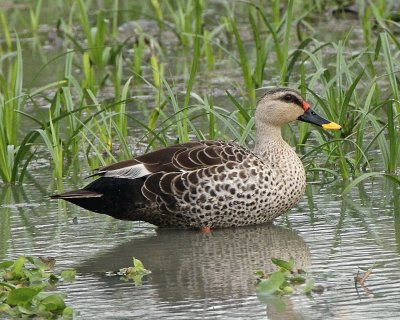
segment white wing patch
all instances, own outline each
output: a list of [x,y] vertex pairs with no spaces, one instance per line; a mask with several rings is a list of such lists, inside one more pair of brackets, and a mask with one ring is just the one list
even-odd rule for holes
[[144,164],[137,164],[135,165],[118,169],[108,171],[104,173],[104,177],[127,178],[125,179],[136,179],[151,174],[151,172],[147,170]]

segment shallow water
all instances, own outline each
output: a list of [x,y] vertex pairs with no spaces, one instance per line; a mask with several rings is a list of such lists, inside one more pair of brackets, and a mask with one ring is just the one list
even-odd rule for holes
[[[190,231],[158,230],[146,223],[118,221],[106,216],[95,214],[65,203],[47,199],[55,187],[45,185],[52,179],[46,162],[35,166],[45,168],[33,170],[34,178],[26,180],[22,187],[0,187],[0,260],[26,255],[55,257],[57,270],[73,267],[78,271],[75,283],[59,285],[59,289],[67,293],[67,304],[79,312],[76,319],[324,319],[400,319],[400,187],[379,179],[362,184],[346,198],[340,197],[341,185],[337,182],[324,186],[310,185],[306,196],[298,207],[276,221],[275,226],[266,225],[232,229],[216,230],[209,234]],[[295,257],[297,267],[307,270],[316,283],[324,287],[324,292],[307,297],[300,292],[284,298],[286,309],[283,314],[260,302],[255,293],[255,270],[272,271],[271,257],[286,259]],[[57,59],[45,68],[39,56],[25,66],[25,87],[37,87],[62,78],[64,59]],[[227,60],[222,69],[230,70],[217,76],[207,75],[195,85],[212,90],[212,97],[226,96],[225,90],[236,86],[231,84],[240,78],[238,65]],[[131,265],[133,256],[141,260],[152,273],[140,286],[106,275],[106,271],[114,271]],[[330,40],[341,39],[350,24],[347,20],[339,23],[333,19],[318,31]],[[377,264],[363,288],[354,284],[354,279],[360,267],[367,268]],[[44,53],[49,60],[61,53],[51,44],[52,51]],[[83,182],[74,177],[74,181],[63,181],[68,189]],[[176,62],[182,56],[171,54],[171,65],[182,66]],[[24,61],[28,61],[32,51],[25,51]],[[355,40],[360,39],[359,34],[355,32]],[[345,26],[345,30],[336,30],[341,26]]]
[[[340,198],[340,186],[334,183],[326,186],[309,185],[307,195],[298,207],[279,219],[274,226],[268,225],[217,230],[208,234],[192,231],[158,230],[145,223],[119,221],[46,198],[46,192],[32,182],[18,188],[2,190],[0,212],[2,236],[1,258],[14,257],[21,254],[56,257],[56,268],[76,267],[78,274],[74,283],[60,285],[59,289],[67,293],[67,303],[80,313],[76,319],[88,319],[101,317],[105,319],[215,319],[392,319],[400,317],[400,300],[399,214],[399,187],[381,179],[354,190],[348,198]],[[286,259],[293,256],[298,267],[307,270],[316,283],[324,286],[325,292],[308,297],[299,292],[283,299],[286,309],[283,314],[260,302],[255,293],[253,272],[257,270],[272,271],[271,257]],[[106,271],[114,271],[131,265],[133,256],[141,260],[152,273],[140,286],[106,275]],[[365,284],[366,288],[355,287],[354,278],[361,267],[366,268],[378,263]]]

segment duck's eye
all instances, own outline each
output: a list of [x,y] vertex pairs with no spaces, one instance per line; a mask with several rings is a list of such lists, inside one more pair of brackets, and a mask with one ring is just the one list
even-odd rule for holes
[[286,94],[283,98],[285,101],[289,102],[293,102],[295,98],[292,94]]

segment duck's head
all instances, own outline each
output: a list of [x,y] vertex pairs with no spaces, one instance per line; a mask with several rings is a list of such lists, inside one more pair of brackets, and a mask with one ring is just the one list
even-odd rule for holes
[[272,126],[276,126],[280,127],[290,122],[297,120],[314,124],[328,130],[336,130],[341,129],[341,126],[322,117],[312,110],[308,102],[306,102],[298,92],[289,88],[276,88],[266,92],[264,96],[258,101],[257,105],[255,118],[256,122],[263,123]]

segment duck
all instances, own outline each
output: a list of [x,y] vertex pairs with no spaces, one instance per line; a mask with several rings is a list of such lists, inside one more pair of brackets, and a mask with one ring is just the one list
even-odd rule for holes
[[233,227],[269,223],[298,204],[305,192],[306,184],[306,176],[303,164],[294,150],[282,137],[281,128],[285,125],[296,120],[313,124],[327,130],[339,130],[342,126],[318,115],[298,91],[290,88],[277,87],[269,90],[258,100],[254,114],[255,130],[255,144],[252,150],[230,141],[213,140],[191,141],[173,145],[140,155],[132,159],[116,163],[100,168],[92,175],[98,178],[81,189],[50,196],[54,199],[62,199],[94,212],[109,215],[120,220],[144,221],[162,228],[193,229],[209,230],[216,228]]

